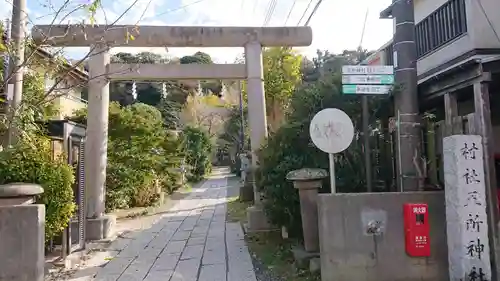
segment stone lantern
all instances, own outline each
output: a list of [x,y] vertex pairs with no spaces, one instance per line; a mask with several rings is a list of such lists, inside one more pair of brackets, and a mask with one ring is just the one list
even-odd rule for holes
[[301,213],[304,242],[304,247],[307,252],[319,252],[318,212],[317,204],[318,190],[321,188],[323,179],[329,176],[326,170],[320,169],[302,168],[304,169],[295,170],[290,172],[286,175],[287,180],[293,181],[294,186],[299,192]]
[[0,185],[0,206],[5,206],[22,205],[33,204],[35,201],[35,197],[43,193],[43,189],[40,185],[36,184],[24,183],[10,183],[12,184]]

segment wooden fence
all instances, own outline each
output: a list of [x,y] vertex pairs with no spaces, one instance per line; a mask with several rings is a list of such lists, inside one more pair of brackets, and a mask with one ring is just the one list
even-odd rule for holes
[[[444,137],[454,134],[479,134],[477,124],[474,120],[476,114],[472,113],[464,116],[455,117],[453,121],[448,126],[444,120],[436,122],[429,120],[425,121],[422,130],[422,154],[426,161],[427,173],[426,186],[436,189],[443,188],[444,184],[443,162],[442,157],[443,150],[442,143]],[[381,191],[396,191],[396,147],[397,137],[396,133],[388,133],[386,128],[384,133],[377,134],[372,137],[372,141],[373,155],[372,155],[374,170],[374,185],[376,190]]]

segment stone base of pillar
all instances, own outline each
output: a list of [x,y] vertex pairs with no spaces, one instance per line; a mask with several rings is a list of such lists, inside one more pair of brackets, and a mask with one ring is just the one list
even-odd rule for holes
[[254,200],[254,197],[253,186],[247,183],[245,183],[240,186],[239,194],[239,198],[241,202],[250,202]]
[[275,229],[272,226],[269,222],[265,213],[262,207],[263,206],[252,206],[248,208],[247,209],[247,232],[253,232],[270,231]]
[[114,235],[114,228],[116,224],[116,216],[107,214],[97,218],[88,218],[86,222],[86,240],[92,241],[93,240],[97,240],[108,239]]

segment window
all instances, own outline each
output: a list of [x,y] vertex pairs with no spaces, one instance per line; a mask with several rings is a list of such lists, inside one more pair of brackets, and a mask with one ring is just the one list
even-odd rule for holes
[[416,25],[415,29],[416,35],[417,54],[419,58],[435,50],[461,35],[467,32],[465,0],[450,0]]

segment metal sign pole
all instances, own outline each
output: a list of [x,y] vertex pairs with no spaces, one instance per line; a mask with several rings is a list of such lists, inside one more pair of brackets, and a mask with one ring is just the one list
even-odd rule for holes
[[329,161],[330,177],[331,193],[334,194],[336,193],[335,173],[335,166],[334,159],[334,155],[333,153],[329,153]]

